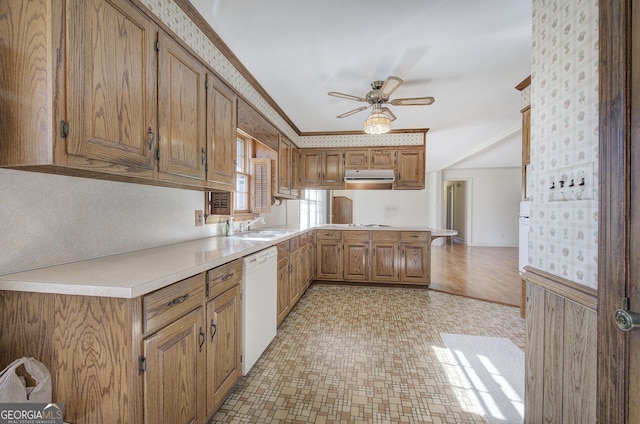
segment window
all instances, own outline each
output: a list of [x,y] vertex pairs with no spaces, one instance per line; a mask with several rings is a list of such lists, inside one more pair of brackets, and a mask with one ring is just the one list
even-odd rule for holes
[[302,191],[300,203],[300,224],[304,226],[311,226],[326,223],[326,211],[327,199],[329,191],[327,190],[310,190],[306,189]]
[[251,143],[249,137],[238,136],[237,141],[236,166],[236,191],[234,197],[234,213],[250,213],[250,208],[249,202],[250,196],[250,171]]

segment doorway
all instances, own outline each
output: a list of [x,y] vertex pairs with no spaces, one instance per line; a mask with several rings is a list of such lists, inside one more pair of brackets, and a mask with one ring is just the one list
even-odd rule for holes
[[458,235],[454,237],[454,242],[463,244],[467,244],[468,240],[467,233],[467,186],[466,181],[445,181],[445,193],[446,197],[445,206],[446,228],[458,231]]

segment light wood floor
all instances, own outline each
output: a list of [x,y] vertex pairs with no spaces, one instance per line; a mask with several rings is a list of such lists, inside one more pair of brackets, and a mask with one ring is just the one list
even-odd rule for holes
[[446,244],[442,246],[431,246],[431,282],[430,289],[443,292],[519,307],[521,303],[521,283],[518,271],[518,247],[470,247],[460,244]]

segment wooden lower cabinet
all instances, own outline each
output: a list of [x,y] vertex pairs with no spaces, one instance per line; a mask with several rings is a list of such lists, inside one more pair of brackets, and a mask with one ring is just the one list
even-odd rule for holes
[[343,262],[343,279],[346,281],[368,281],[370,278],[369,266],[370,268],[369,249],[369,231],[345,231],[343,234],[343,248],[342,252]]
[[171,424],[204,422],[206,418],[205,401],[204,369],[206,357],[204,352],[205,338],[203,308],[200,307],[144,340],[144,353],[146,368],[144,375],[144,422],[150,424],[162,423]]
[[298,302],[309,286],[313,269],[310,263],[309,237],[307,233],[277,244],[278,246],[278,270],[277,299],[278,317],[277,322],[279,326]]
[[277,275],[278,275],[277,290],[278,290],[277,297],[277,308],[278,306],[277,322],[278,326],[281,324],[290,312],[289,289],[289,258],[288,254],[286,256],[278,260]]
[[207,384],[206,399],[207,417],[211,417],[224,401],[236,382],[242,375],[241,357],[242,353],[242,320],[241,297],[241,286],[239,282],[215,297],[207,303],[207,313],[208,335],[206,380]]
[[319,280],[361,282],[370,282],[412,284],[428,286],[430,282],[430,231],[401,231],[379,230],[374,231],[354,230],[317,230],[316,257],[317,272],[315,278]]
[[205,423],[222,403],[241,374],[242,335],[241,294],[242,264],[240,259],[134,299],[5,291],[0,291],[0,321],[11,324],[0,332],[0,369],[21,356],[31,356],[42,362],[52,373],[52,401],[65,404],[65,421],[76,424],[109,423]]

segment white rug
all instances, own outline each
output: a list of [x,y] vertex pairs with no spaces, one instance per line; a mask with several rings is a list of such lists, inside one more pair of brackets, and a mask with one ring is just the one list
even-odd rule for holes
[[448,351],[452,366],[456,371],[450,375],[453,381],[457,376],[458,380],[451,382],[453,387],[460,391],[461,395],[470,402],[476,405],[473,412],[480,414],[488,424],[523,424],[524,410],[524,352],[510,340],[505,338],[439,333]]

